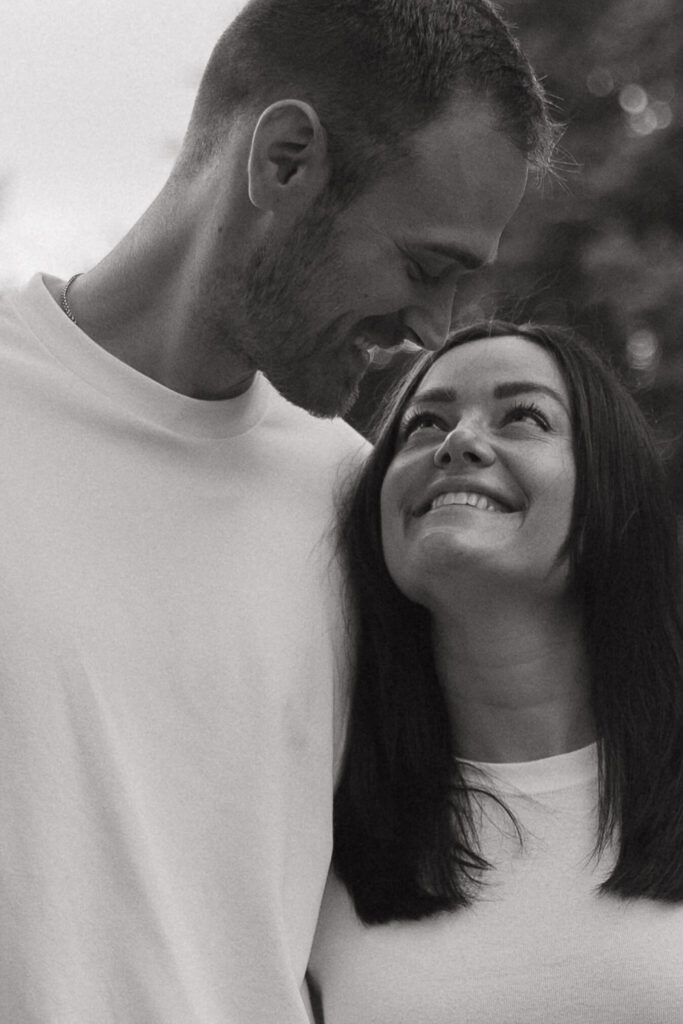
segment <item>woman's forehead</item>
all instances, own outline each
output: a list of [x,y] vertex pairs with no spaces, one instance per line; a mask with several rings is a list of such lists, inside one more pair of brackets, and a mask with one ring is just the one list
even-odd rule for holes
[[461,343],[447,350],[437,358],[422,379],[413,396],[413,401],[436,389],[456,392],[471,391],[473,387],[482,390],[491,390],[498,384],[517,380],[542,384],[558,392],[566,399],[567,389],[562,375],[553,355],[541,345],[530,339],[517,335],[504,335],[490,338],[486,337]]

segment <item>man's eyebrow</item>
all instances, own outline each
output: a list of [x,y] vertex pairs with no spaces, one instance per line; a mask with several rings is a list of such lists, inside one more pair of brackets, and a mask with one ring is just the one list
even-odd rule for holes
[[566,412],[569,413],[565,399],[557,390],[549,386],[539,382],[529,381],[511,381],[497,385],[494,389],[493,394],[496,399],[501,399],[515,396],[523,393],[536,392],[540,392],[545,394],[552,398],[561,405]]
[[421,244],[415,247],[427,253],[434,253],[448,258],[455,262],[459,263],[469,271],[474,271],[493,262],[493,258],[485,260],[468,249],[465,249],[445,243],[430,242]]

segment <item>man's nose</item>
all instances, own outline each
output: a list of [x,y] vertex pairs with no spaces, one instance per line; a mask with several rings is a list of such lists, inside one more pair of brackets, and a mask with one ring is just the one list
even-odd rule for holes
[[446,468],[450,466],[489,466],[495,461],[495,451],[488,440],[484,431],[473,426],[461,423],[448,433],[434,453],[434,463],[439,468]]
[[431,286],[429,292],[425,294],[419,308],[414,311],[415,331],[418,335],[424,348],[434,351],[439,350],[444,344],[451,328],[456,291],[456,285],[451,281],[438,286]]

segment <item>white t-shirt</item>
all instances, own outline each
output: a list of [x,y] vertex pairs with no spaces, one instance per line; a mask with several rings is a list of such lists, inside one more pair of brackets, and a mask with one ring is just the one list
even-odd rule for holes
[[344,623],[330,538],[334,487],[367,446],[345,423],[317,420],[284,401],[260,375],[246,394],[229,401],[201,402],[172,392],[106,353],[66,318],[37,275],[26,289],[0,300],[0,1021],[4,1024],[297,1024],[308,1019],[300,991],[329,862],[334,761],[344,705]]
[[596,865],[591,855],[595,840],[597,779],[596,750],[593,746],[563,755],[521,764],[480,765],[523,828],[523,850],[508,818],[490,798],[483,801],[480,826],[482,853],[495,865],[477,902],[468,908],[422,920],[367,927],[357,920],[348,893],[333,876],[328,881],[312,955],[311,974],[322,992],[326,1024],[681,1024],[683,1020],[683,906],[597,895],[594,888],[609,874],[610,856]]

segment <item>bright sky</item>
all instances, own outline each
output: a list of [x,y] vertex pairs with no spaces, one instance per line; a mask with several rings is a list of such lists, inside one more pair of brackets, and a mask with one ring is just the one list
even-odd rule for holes
[[39,269],[65,277],[91,266],[121,237],[148,205],[166,178],[186,126],[201,72],[217,39],[242,4],[240,0],[30,0],[8,0],[0,5],[0,94],[3,98],[0,126],[0,286],[21,283]]

